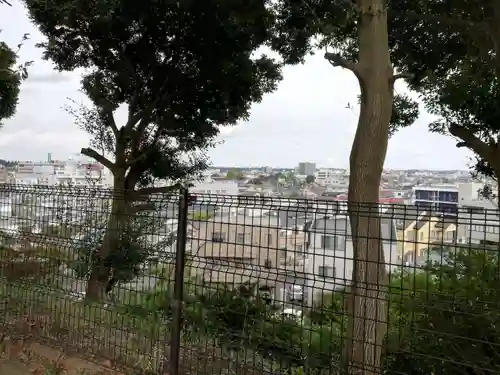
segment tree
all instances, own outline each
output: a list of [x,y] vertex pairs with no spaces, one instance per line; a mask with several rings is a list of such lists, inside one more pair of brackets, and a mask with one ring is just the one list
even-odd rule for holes
[[[93,108],[83,111],[83,119],[80,123],[91,135],[95,144],[104,145],[106,151],[114,160],[93,148],[85,148],[80,152],[93,158],[110,170],[113,176],[113,203],[104,238],[88,283],[87,298],[102,299],[109,277],[110,270],[106,260],[113,248],[119,248],[120,233],[126,233],[129,219],[138,209],[134,204],[148,199],[152,194],[170,192],[185,180],[192,178],[206,166],[206,159],[197,152],[212,146],[220,125],[231,125],[247,117],[252,102],[259,101],[265,93],[272,91],[281,77],[278,63],[263,55],[254,59],[252,53],[269,40],[272,18],[263,1],[242,2],[238,1],[214,0],[201,2],[135,1],[118,2],[110,0],[83,1],[79,0],[25,0],[31,18],[49,40],[41,44],[44,49],[44,57],[53,61],[59,70],[72,70],[83,67],[88,69],[82,80],[83,91],[93,103]],[[128,115],[124,124],[118,124],[113,112],[121,105],[127,105]],[[166,187],[150,187],[157,179],[166,180],[171,184]]]
[[[23,44],[28,38],[29,34],[25,34],[15,50],[11,49],[5,42],[0,41],[0,127],[2,124],[2,120],[10,119],[15,113],[19,98],[20,88],[22,81],[27,78],[27,69],[32,63],[31,61],[20,64],[18,60],[19,58],[18,54]],[[10,5],[6,2],[3,3]]]
[[496,0],[478,1],[455,1],[452,7],[447,3],[435,0],[401,1],[391,8],[390,29],[393,61],[407,78],[411,86],[419,91],[428,111],[440,118],[429,127],[433,131],[452,136],[458,139],[457,147],[467,147],[477,155],[477,161],[473,168],[478,173],[497,178],[500,174],[500,157],[499,128],[500,112],[498,106],[500,98],[500,60],[498,48],[500,41],[500,9]]
[[237,168],[233,168],[227,171],[226,178],[228,180],[239,180],[243,178],[243,174],[241,170]]
[[314,183],[315,179],[316,178],[312,175],[308,175],[307,177],[306,175],[306,182],[307,184],[311,184]]
[[384,302],[387,285],[387,278],[380,234],[381,228],[378,208],[379,190],[389,137],[397,127],[407,126],[413,122],[418,114],[417,106],[404,96],[394,98],[394,82],[402,76],[395,74],[390,60],[388,25],[388,2],[384,0],[330,1],[306,1],[297,2],[282,1],[277,5],[280,22],[273,46],[283,54],[288,62],[300,62],[304,54],[312,50],[319,38],[319,45],[327,50],[324,57],[332,66],[345,68],[355,74],[360,87],[360,110],[357,128],[350,156],[350,175],[348,197],[348,207],[354,246],[354,268],[350,292],[347,298],[349,325],[346,337],[344,360],[350,374],[376,374],[380,365],[381,351],[386,325],[386,307]]

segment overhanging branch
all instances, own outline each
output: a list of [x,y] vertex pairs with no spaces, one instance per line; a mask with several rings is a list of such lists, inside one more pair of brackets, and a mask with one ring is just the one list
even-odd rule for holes
[[458,138],[464,142],[458,143],[462,146],[464,146],[470,149],[483,159],[489,162],[493,161],[494,154],[494,150],[486,143],[477,137],[473,132],[462,126],[455,124],[451,124],[449,127],[450,134]]
[[82,154],[94,159],[110,170],[113,171],[115,166],[115,164],[105,157],[94,150],[90,148],[82,148],[80,152]]
[[338,54],[329,52],[326,52],[324,56],[324,57],[332,66],[337,67],[341,67],[347,69],[351,71],[355,74],[358,79],[360,78],[360,73],[358,64],[348,60],[344,58]]

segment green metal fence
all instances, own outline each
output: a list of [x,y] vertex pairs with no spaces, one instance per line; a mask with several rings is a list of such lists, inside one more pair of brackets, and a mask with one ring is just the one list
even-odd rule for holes
[[[138,373],[201,374],[254,374],[275,373],[298,374],[500,374],[500,308],[499,219],[497,211],[471,212],[461,208],[454,215],[410,206],[382,205],[367,210],[365,205],[348,206],[343,202],[276,198],[178,194],[149,196],[138,204],[127,195],[99,189],[0,185],[0,328],[11,335],[29,335],[32,339],[69,350],[96,361],[109,360],[113,366],[135,369]],[[375,237],[361,238],[351,226],[353,214],[378,228]],[[379,256],[364,256],[363,251],[381,250]]]

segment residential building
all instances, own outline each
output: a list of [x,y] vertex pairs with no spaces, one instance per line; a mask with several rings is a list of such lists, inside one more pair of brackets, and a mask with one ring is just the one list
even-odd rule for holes
[[348,183],[349,177],[344,171],[340,170],[326,168],[322,168],[315,172],[315,182],[321,186],[329,187],[330,189],[342,191],[346,191],[348,187]]
[[0,183],[7,183],[9,180],[9,175],[8,171],[6,167],[2,165],[0,165]]
[[304,176],[310,175],[314,175],[316,171],[316,165],[315,163],[307,162],[300,162],[298,165],[297,169],[297,173],[300,175],[306,175]]
[[483,188],[484,184],[476,182],[468,182],[451,185],[413,186],[413,203],[420,208],[435,210],[446,213],[457,213],[458,207],[467,206],[474,207],[476,206],[488,208],[493,208],[491,202],[481,196],[479,190]]
[[419,208],[442,212],[455,213],[457,212],[459,203],[459,188],[455,185],[436,185],[434,186],[415,186],[413,189],[413,204]]
[[278,267],[278,244],[279,232],[277,227],[272,230],[262,230],[254,225],[248,225],[222,222],[218,221],[200,222],[196,238],[198,243],[193,243],[192,248],[196,256],[194,260],[196,273],[203,278],[204,282],[213,283],[239,284],[251,281],[265,282],[269,277],[269,269]]
[[453,215],[448,215],[434,211],[426,211],[421,209],[417,206],[393,206],[386,211],[386,215],[393,218],[396,226],[398,242],[398,258],[413,265],[419,259],[425,256],[426,252],[429,248],[445,244],[454,243],[457,237],[457,218]]
[[500,218],[498,209],[496,210],[490,210],[476,207],[472,210],[468,208],[460,211],[458,218],[458,225],[457,242],[465,244],[500,244]]
[[[350,281],[352,276],[354,255],[352,237],[348,216],[343,214],[330,215],[315,219],[306,226],[306,251],[308,255],[305,265],[308,304],[312,304],[314,295],[325,290],[329,291],[344,287]],[[382,217],[381,230],[385,260],[389,270],[398,266],[397,259],[397,250],[396,246],[397,240],[395,224],[391,218]]]
[[193,259],[191,270],[206,283],[222,283],[230,285],[236,285],[249,282],[256,282],[272,290],[278,295],[283,290],[283,286],[288,277],[295,277],[299,273],[304,275],[305,257],[304,253],[305,245],[305,236],[303,231],[289,230],[280,229],[277,224],[277,218],[273,216],[263,216],[258,219],[250,217],[217,216],[211,221],[198,221],[192,223],[195,230],[191,244]]
[[190,192],[196,194],[210,194],[233,195],[238,195],[238,182],[234,181],[226,180],[217,180],[219,181],[202,182],[195,184],[191,189],[190,187]]
[[[481,189],[483,189],[485,184],[481,183],[474,182],[470,183],[464,183],[458,185],[459,191],[459,206],[463,208],[472,208],[472,212],[474,212],[474,208],[484,209],[478,212],[482,212],[486,209],[497,209],[498,205],[497,200],[485,198],[485,197],[481,195]],[[496,192],[496,186],[492,186],[493,191]]]

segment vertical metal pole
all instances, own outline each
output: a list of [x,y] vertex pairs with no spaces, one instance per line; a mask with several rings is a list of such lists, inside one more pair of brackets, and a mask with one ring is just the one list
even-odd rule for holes
[[162,370],[163,374],[174,375],[179,375],[179,364],[181,340],[183,305],[185,257],[187,237],[187,226],[189,199],[188,192],[188,188],[183,188],[180,193],[178,209],[178,222],[177,235],[176,254],[175,269],[174,290],[172,304],[172,332],[170,350],[170,356],[169,361],[164,361]]

